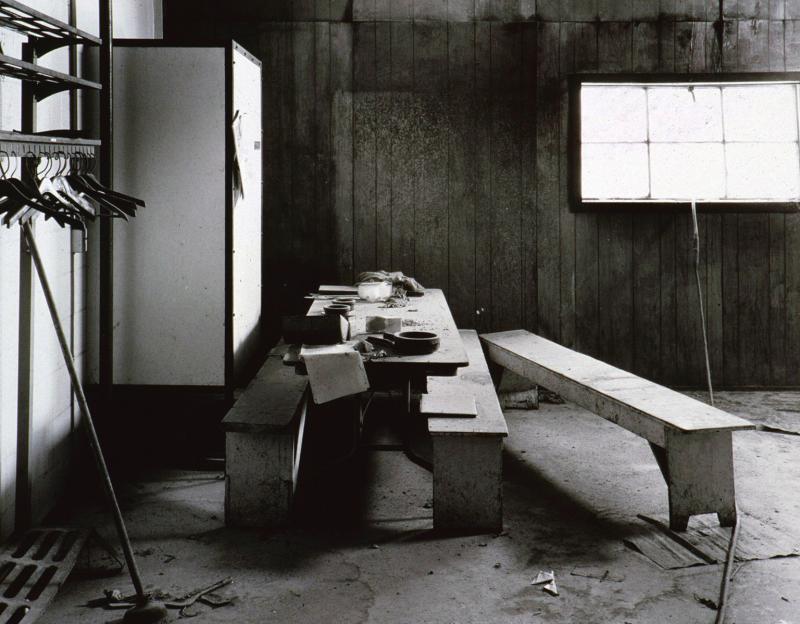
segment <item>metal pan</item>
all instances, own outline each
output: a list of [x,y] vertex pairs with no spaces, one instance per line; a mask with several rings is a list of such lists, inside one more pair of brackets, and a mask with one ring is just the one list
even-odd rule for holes
[[432,332],[416,331],[402,331],[395,334],[389,333],[384,333],[382,338],[372,337],[369,338],[370,342],[391,346],[398,354],[405,355],[419,355],[431,353],[437,350],[440,344],[440,339],[438,335]]

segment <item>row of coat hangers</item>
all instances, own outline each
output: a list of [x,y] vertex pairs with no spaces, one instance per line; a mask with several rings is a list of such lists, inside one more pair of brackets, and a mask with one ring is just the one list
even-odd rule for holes
[[[17,223],[24,224],[41,214],[47,219],[51,218],[61,226],[86,231],[86,222],[101,217],[117,218],[125,220],[136,216],[137,208],[146,206],[144,201],[109,188],[100,183],[93,174],[95,159],[82,153],[68,154],[62,152],[39,154],[31,152],[20,155],[0,150],[0,223],[9,227]],[[24,175],[16,176],[16,162],[21,159]],[[42,160],[46,160],[44,167],[41,171]],[[13,162],[15,171],[9,171]]]

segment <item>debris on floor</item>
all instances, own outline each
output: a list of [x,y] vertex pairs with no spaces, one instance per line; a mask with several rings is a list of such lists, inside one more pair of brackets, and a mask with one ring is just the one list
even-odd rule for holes
[[[720,527],[714,515],[693,517],[687,532],[677,532],[670,530],[666,518],[656,518],[640,515],[638,517],[650,527],[650,531],[623,540],[627,547],[640,553],[664,569],[675,569],[725,562],[730,537],[730,528]],[[740,514],[740,534],[736,557],[738,561],[750,561],[800,555],[800,545],[793,538],[751,516]]]
[[70,578],[99,578],[115,576],[123,571],[124,563],[113,545],[108,542],[101,534],[94,530],[90,530],[89,535],[82,549]]
[[564,399],[558,394],[543,387],[539,386],[538,391],[538,403],[560,404],[564,404]]
[[559,596],[559,593],[556,584],[555,580],[543,585],[542,590],[554,596]]
[[569,573],[573,576],[595,579],[600,581],[622,582],[626,579],[624,575],[614,573],[607,569],[584,567],[576,567]]
[[718,607],[716,603],[712,600],[698,595],[699,594],[694,594],[693,596],[696,601],[706,607],[712,610],[717,611]]
[[193,604],[200,598],[232,583],[233,579],[228,577],[206,587],[188,593],[176,600],[165,600],[164,603],[167,608],[177,608],[182,609]]
[[552,571],[539,571],[535,579],[531,583],[531,585],[542,585],[542,590],[554,596],[558,596],[559,594],[555,580],[554,572]]
[[506,392],[500,393],[498,397],[503,409],[511,409],[534,410],[538,409],[539,404],[538,397],[538,393],[537,389],[512,392]]
[[[178,598],[174,597],[168,593],[157,591],[151,592],[151,597],[158,601],[163,603],[165,607],[180,610],[181,617],[193,617],[200,614],[197,609],[189,609],[199,602],[212,608],[216,608],[232,604],[236,599],[236,595],[223,595],[216,592],[221,589],[231,584],[233,579],[228,577],[205,587],[190,592]],[[91,600],[85,604],[90,607],[100,607],[111,610],[118,609],[129,609],[136,605],[136,594],[124,595],[117,589],[106,589],[104,593],[104,597]]]
[[198,601],[214,608],[226,606],[234,602],[237,596],[229,595],[222,595],[212,592],[199,597]]

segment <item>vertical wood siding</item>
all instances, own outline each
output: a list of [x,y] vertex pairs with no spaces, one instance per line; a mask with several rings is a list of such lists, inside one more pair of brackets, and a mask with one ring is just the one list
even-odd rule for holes
[[[182,20],[181,29],[237,37],[265,60],[266,283],[274,317],[301,302],[300,296],[321,282],[351,281],[359,271],[376,268],[404,271],[445,290],[459,325],[484,331],[524,327],[644,376],[670,384],[701,386],[704,368],[689,215],[623,215],[573,214],[568,207],[566,76],[573,72],[702,72],[800,70],[800,10],[797,2],[726,2],[721,48],[717,35],[718,2],[710,0],[571,0],[438,0],[429,2],[388,0],[322,2],[244,2],[221,17],[213,2],[191,2],[194,24],[174,1],[167,13],[167,32]],[[715,383],[728,386],[800,385],[800,215],[730,215],[701,215],[702,278]]]

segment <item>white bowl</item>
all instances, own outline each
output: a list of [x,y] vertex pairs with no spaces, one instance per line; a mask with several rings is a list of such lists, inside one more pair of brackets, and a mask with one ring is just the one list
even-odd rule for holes
[[358,285],[358,296],[362,299],[371,302],[384,301],[390,297],[392,293],[392,284],[388,282],[363,282]]

